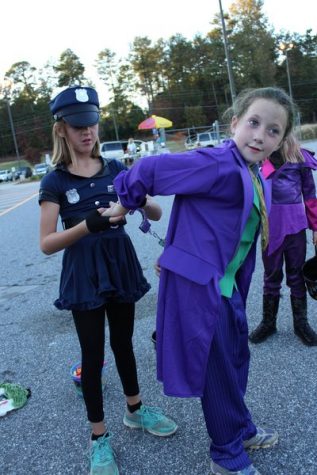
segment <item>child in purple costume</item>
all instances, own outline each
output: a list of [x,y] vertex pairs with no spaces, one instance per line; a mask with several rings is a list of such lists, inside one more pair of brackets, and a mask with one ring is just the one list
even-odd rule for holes
[[248,346],[248,331],[245,307],[252,274],[255,266],[256,242],[260,225],[262,225],[262,242],[265,247],[268,238],[267,219],[263,193],[268,207],[270,194],[266,183],[258,172],[258,164],[279,148],[292,129],[295,111],[288,95],[280,89],[269,87],[245,91],[236,98],[231,111],[231,130],[233,139],[218,147],[201,149],[181,153],[147,157],[138,161],[128,172],[122,172],[115,178],[114,183],[120,202],[112,204],[105,215],[120,216],[145,204],[146,195],[175,195],[164,250],[159,260],[161,270],[158,299],[157,320],[157,377],[163,384],[165,394],[178,397],[200,397],[210,440],[211,473],[223,475],[260,475],[248,456],[247,449],[272,447],[279,438],[275,431],[256,427],[244,400],[247,384],[250,354]]
[[257,328],[250,334],[249,338],[252,343],[260,343],[276,332],[276,323],[280,297],[280,291],[283,278],[283,265],[285,261],[286,283],[290,288],[291,308],[292,306],[294,331],[304,344],[311,346],[317,346],[317,335],[308,323],[307,314],[307,294],[302,269],[306,256],[306,228],[312,229],[313,235],[313,244],[317,245],[317,208],[316,189],[312,171],[317,169],[317,161],[311,152],[300,147],[294,136],[290,135],[279,150],[273,153],[269,159],[265,161],[262,170],[264,177],[272,183],[272,203],[269,218],[269,247],[263,252],[264,276],[263,303],[263,318]]

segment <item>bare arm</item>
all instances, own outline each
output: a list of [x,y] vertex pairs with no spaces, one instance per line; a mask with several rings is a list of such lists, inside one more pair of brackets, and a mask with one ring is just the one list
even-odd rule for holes
[[[89,229],[93,232],[101,231],[107,228],[107,223],[102,223],[101,227],[98,227],[94,229],[91,227],[87,228],[87,220],[90,223],[89,217],[73,227],[69,229],[61,231],[57,231],[57,224],[60,208],[58,204],[51,202],[43,201],[41,205],[40,230],[40,247],[42,252],[49,255],[64,249],[90,233]],[[114,224],[118,222],[122,219],[122,214],[117,217],[111,217],[109,221]],[[101,208],[97,211],[101,214],[105,209]]]
[[160,206],[157,202],[155,202],[153,198],[148,195],[147,194],[147,198],[145,206],[143,208],[146,214],[147,218],[154,221],[158,221],[161,218],[162,214],[162,210]]
[[63,249],[71,245],[81,238],[89,233],[85,220],[77,225],[67,230],[57,232],[57,224],[59,213],[59,205],[53,202],[43,201],[41,205],[40,222],[40,247],[43,253],[50,255]]

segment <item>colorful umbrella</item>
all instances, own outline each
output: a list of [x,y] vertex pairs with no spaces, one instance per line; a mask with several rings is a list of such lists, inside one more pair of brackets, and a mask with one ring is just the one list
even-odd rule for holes
[[173,123],[169,120],[165,118],[154,115],[152,115],[152,116],[146,119],[139,124],[138,127],[139,130],[152,129],[156,129],[172,127]]

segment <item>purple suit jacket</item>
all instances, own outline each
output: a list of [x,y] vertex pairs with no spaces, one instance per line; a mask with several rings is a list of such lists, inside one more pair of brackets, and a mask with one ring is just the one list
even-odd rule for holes
[[311,153],[305,149],[301,149],[304,158],[304,162],[294,163],[286,162],[280,168],[276,169],[269,159],[265,161],[262,168],[262,172],[265,179],[271,183],[272,193],[272,202],[269,217],[269,245],[266,252],[269,255],[275,252],[283,243],[287,235],[296,234],[304,229],[309,228],[316,232],[317,228],[317,209],[316,188],[312,171],[317,169],[317,161]]
[[[146,195],[175,195],[168,228],[164,252],[160,258],[161,272],[158,300],[157,319],[157,376],[163,383],[165,394],[179,397],[202,396],[204,388],[205,376],[209,352],[221,301],[219,281],[224,274],[226,267],[234,256],[239,245],[241,236],[253,205],[253,185],[247,166],[233,141],[229,141],[221,147],[209,148],[176,154],[165,154],[141,159],[127,172],[121,172],[114,181],[116,191],[123,206],[129,209],[136,209]],[[245,302],[255,264],[256,245],[255,243],[237,275],[237,284]],[[271,193],[264,193],[268,198]]]

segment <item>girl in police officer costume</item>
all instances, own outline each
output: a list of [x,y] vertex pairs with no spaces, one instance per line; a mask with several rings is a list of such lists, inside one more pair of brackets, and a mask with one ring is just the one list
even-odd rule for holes
[[[132,342],[134,323],[135,303],[151,288],[144,276],[132,243],[124,228],[125,221],[124,217],[110,218],[100,216],[110,202],[117,200],[112,180],[126,166],[115,160],[105,160],[100,157],[98,133],[99,109],[98,95],[93,88],[77,86],[64,90],[50,102],[50,108],[55,120],[53,128],[53,162],[55,169],[41,180],[39,202],[41,206],[40,231],[40,247],[45,254],[51,254],[64,249],[59,298],[55,302],[56,308],[72,312],[82,352],[81,373],[82,390],[88,417],[92,427],[91,446],[91,474],[115,475],[119,472],[110,443],[111,435],[107,430],[104,418],[101,376],[104,358],[105,328],[105,313],[108,319],[111,346],[127,403],[123,421],[126,426],[133,428],[142,428],[155,435],[166,436],[173,434],[177,428],[176,424],[156,409],[143,405],[140,399],[136,365]],[[144,211],[149,219],[158,220],[161,216],[161,208],[148,196],[144,204]],[[64,230],[57,232],[57,223],[60,215]]]

